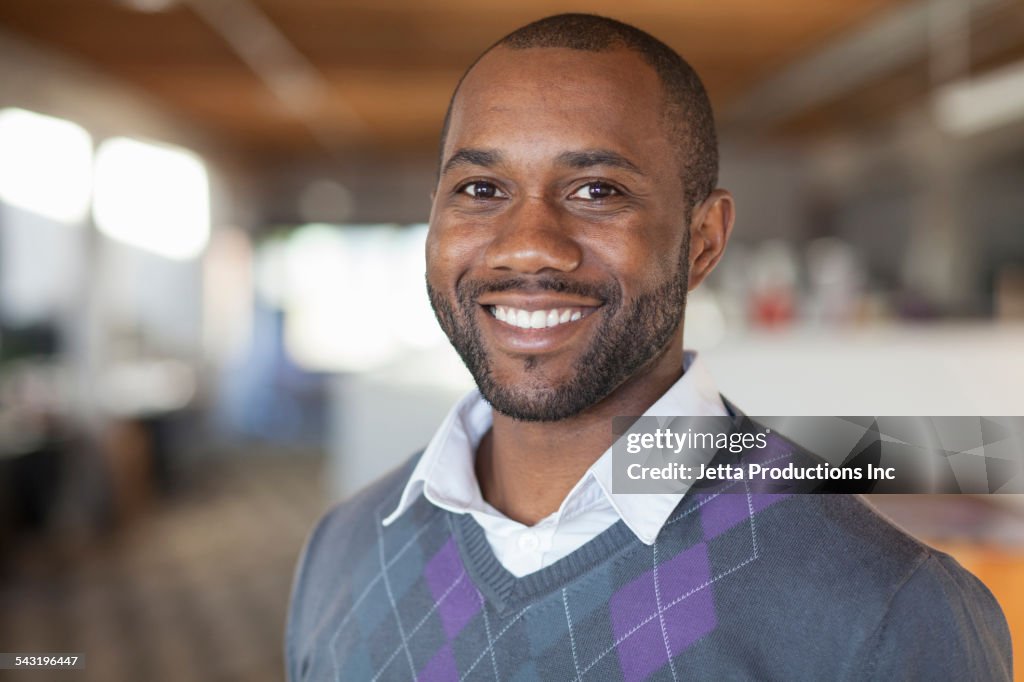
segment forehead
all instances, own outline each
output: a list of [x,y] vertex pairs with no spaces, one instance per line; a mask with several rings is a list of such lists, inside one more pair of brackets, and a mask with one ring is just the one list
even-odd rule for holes
[[664,100],[662,87],[656,72],[637,53],[623,48],[597,52],[557,48],[532,48],[520,50],[499,47],[484,56],[466,76],[453,103],[444,157],[460,147],[500,148],[528,146],[542,152],[546,148],[607,148],[638,154],[666,153],[668,146],[663,122]]

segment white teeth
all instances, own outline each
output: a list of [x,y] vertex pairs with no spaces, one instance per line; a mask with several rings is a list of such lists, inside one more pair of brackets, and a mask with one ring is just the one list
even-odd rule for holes
[[579,309],[557,309],[530,311],[503,306],[490,306],[490,312],[495,318],[514,326],[525,329],[540,329],[554,326],[581,319],[583,315]]

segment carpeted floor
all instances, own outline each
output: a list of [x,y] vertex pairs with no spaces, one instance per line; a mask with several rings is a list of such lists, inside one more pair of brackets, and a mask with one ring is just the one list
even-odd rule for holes
[[21,552],[0,580],[0,652],[76,652],[86,655],[85,671],[0,671],[0,679],[91,682],[264,682],[283,680],[282,638],[292,571],[306,534],[326,506],[321,480],[322,460],[308,457],[242,457],[218,460],[205,468],[193,487],[154,507],[129,527],[97,546],[55,554],[52,548]]

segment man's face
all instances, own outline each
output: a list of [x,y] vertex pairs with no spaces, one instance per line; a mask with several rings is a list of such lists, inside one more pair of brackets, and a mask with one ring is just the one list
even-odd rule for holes
[[427,286],[439,322],[472,373],[484,397],[500,412],[519,420],[552,421],[579,414],[661,361],[681,362],[681,323],[687,285],[687,209],[677,157],[662,120],[662,92],[655,72],[635,53],[625,50],[589,52],[557,48],[514,50],[498,47],[482,59],[466,77],[453,106],[427,242]]

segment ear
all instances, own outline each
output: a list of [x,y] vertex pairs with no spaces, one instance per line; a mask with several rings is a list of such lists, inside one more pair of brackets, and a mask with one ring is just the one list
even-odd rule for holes
[[695,209],[690,227],[689,264],[688,290],[692,291],[698,287],[713,269],[723,254],[732,231],[735,215],[733,197],[729,191],[722,189],[716,189]]

